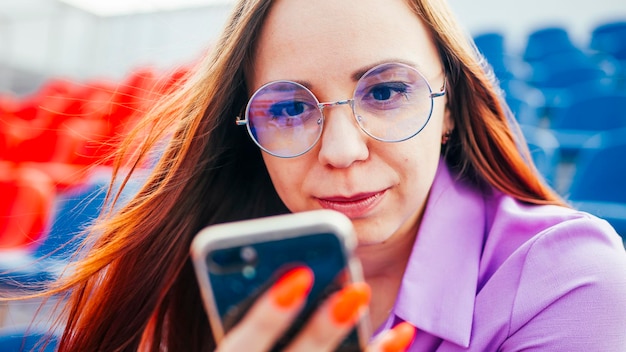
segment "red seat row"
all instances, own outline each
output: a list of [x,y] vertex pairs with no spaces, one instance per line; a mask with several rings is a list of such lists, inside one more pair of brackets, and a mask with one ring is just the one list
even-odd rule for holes
[[85,83],[64,79],[51,79],[33,94],[21,97],[9,94],[0,94],[0,250],[15,247],[29,246],[37,242],[45,233],[53,215],[55,198],[63,192],[88,180],[90,166],[112,164],[108,157],[115,149],[116,143],[134,124],[155,99],[183,79],[187,69],[161,74],[150,68],[141,68],[132,72],[119,82],[104,80],[95,80]]
[[0,214],[0,249],[15,248],[25,248],[37,243],[46,231],[54,204],[56,190],[51,178],[46,174],[34,168],[17,166],[5,162],[0,165]]

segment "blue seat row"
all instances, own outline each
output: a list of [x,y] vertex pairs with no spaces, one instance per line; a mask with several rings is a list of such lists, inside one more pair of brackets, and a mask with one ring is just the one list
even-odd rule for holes
[[108,182],[105,177],[96,177],[86,184],[72,189],[57,198],[51,229],[42,238],[42,242],[34,244],[31,248],[23,249],[5,249],[0,252],[0,290],[39,289],[43,285],[58,278],[66,269],[67,263],[75,252],[82,239],[81,234],[85,227],[100,214],[105,198]]
[[0,350],[4,352],[40,351],[41,352],[52,352],[56,350],[58,341],[58,337],[52,332],[39,328],[21,327],[9,327],[0,329]]
[[523,51],[516,53],[507,48],[504,35],[497,32],[490,32],[479,34],[474,37],[477,47],[492,67],[496,76],[499,80],[509,102],[515,108],[520,101],[526,101],[529,95],[541,94],[543,98],[540,105],[532,105],[537,119],[549,124],[563,110],[573,103],[601,93],[617,95],[626,93],[626,28],[626,20],[598,25],[591,35],[589,44],[581,47],[574,44],[565,28],[555,26],[540,28],[529,34]]
[[[51,228],[42,238],[42,242],[37,243],[30,248],[4,249],[0,251],[0,291],[7,292],[13,290],[40,289],[66,272],[68,262],[72,259],[78,248],[82,244],[86,228],[98,217],[105,206],[106,195],[111,179],[111,170],[106,168],[93,173],[87,183],[71,189],[59,196],[54,212]],[[135,192],[142,183],[141,177],[136,177],[129,181],[123,192],[121,202]]]
[[[626,163],[623,158],[626,154],[626,128],[600,132],[587,139],[573,163],[563,162],[564,153],[557,138],[551,130],[534,126],[522,125],[522,131],[526,139],[534,162],[538,169],[545,177],[547,182],[557,188],[565,199],[569,201],[574,207],[590,212],[607,220],[614,226],[619,234],[626,240]],[[558,174],[564,166],[570,167],[569,179],[565,187],[559,185],[560,180]]]
[[528,34],[524,49],[515,54],[508,49],[505,36],[497,32],[484,33],[475,36],[476,45],[493,69],[504,94],[504,99],[519,122],[537,168],[545,177],[547,182],[553,186],[574,206],[605,218],[626,238],[626,185],[623,181],[626,177],[626,163],[621,160],[626,153],[626,20],[602,23],[592,30],[588,44],[582,46],[574,44],[565,28],[554,26],[543,27]]

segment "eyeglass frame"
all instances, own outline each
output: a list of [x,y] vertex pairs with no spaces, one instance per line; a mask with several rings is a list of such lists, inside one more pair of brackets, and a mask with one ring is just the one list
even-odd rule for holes
[[[278,80],[267,82],[260,87],[252,94],[247,103],[245,109],[244,117],[237,116],[235,121],[237,126],[241,126],[245,125],[249,135],[253,141],[260,149],[273,156],[281,158],[294,158],[305,154],[311,150],[318,142],[323,132],[323,125],[326,118],[324,114],[324,108],[333,106],[346,105],[350,106],[354,117],[360,130],[370,137],[381,142],[392,143],[398,143],[412,138],[421,132],[426,126],[431,119],[434,103],[434,99],[447,95],[447,80],[444,75],[444,81],[442,86],[438,92],[433,92],[429,80],[417,69],[409,65],[399,62],[387,62],[374,66],[367,71],[360,77],[365,77],[371,72],[385,65],[393,64],[405,67],[415,71],[424,81],[429,90],[429,97],[431,100],[431,108],[424,124],[414,133],[406,137],[396,140],[386,140],[373,135],[362,126],[354,106],[358,85],[358,81],[352,94],[352,98],[342,100],[326,102],[320,102],[316,95],[307,87],[297,82],[288,80]],[[293,84],[303,89],[312,96],[320,113],[321,117],[322,128],[319,134],[313,143],[303,151],[297,154],[286,156],[277,154],[262,146],[259,141],[255,138],[251,130],[248,116],[250,109],[250,105],[257,93],[270,85],[279,83],[286,83]]]

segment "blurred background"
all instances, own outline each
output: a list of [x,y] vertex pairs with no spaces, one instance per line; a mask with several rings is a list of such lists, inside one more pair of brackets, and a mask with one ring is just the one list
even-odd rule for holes
[[[170,68],[194,59],[215,40],[232,5],[231,0],[0,0],[0,91],[13,91],[21,94],[34,91],[46,78],[64,76],[79,80],[100,77],[119,79],[138,66],[153,65],[159,68]],[[626,15],[626,3],[619,0],[584,1],[580,0],[530,0],[522,2],[509,2],[490,0],[449,0],[452,6],[471,34],[496,31],[506,35],[506,52],[521,56],[529,33],[544,26],[565,27],[576,45],[583,47],[588,45],[593,28],[605,22],[624,19]]]
[[[0,0],[0,292],[2,296],[34,289],[60,276],[80,237],[80,232],[102,209],[105,188],[110,180],[110,163],[105,156],[115,148],[114,140],[125,133],[154,99],[181,80],[189,66],[215,43],[233,3],[228,0]],[[536,0],[516,1],[478,0],[448,0],[499,80],[503,96],[519,125],[538,169],[549,184],[574,206],[607,219],[622,236],[626,236],[626,2],[622,0]],[[30,322],[38,302],[0,305],[0,350],[11,351],[11,338],[21,336],[23,323]],[[42,310],[43,327],[51,318]],[[131,180],[130,193],[141,181]]]

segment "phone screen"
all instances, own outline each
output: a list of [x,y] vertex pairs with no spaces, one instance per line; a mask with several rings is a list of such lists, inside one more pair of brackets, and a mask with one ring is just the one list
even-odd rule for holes
[[[258,296],[266,290],[286,271],[296,266],[307,265],[314,273],[315,280],[308,299],[303,310],[292,326],[271,350],[276,351],[282,350],[298,332],[320,303],[329,295],[340,288],[347,280],[346,260],[342,245],[336,236],[330,233],[316,233],[297,237],[273,240],[220,249],[215,249],[207,253],[206,260],[209,278],[218,312],[221,318],[225,332],[231,329],[242,318]],[[347,339],[339,346],[338,351],[360,351],[357,331],[355,328]]]

